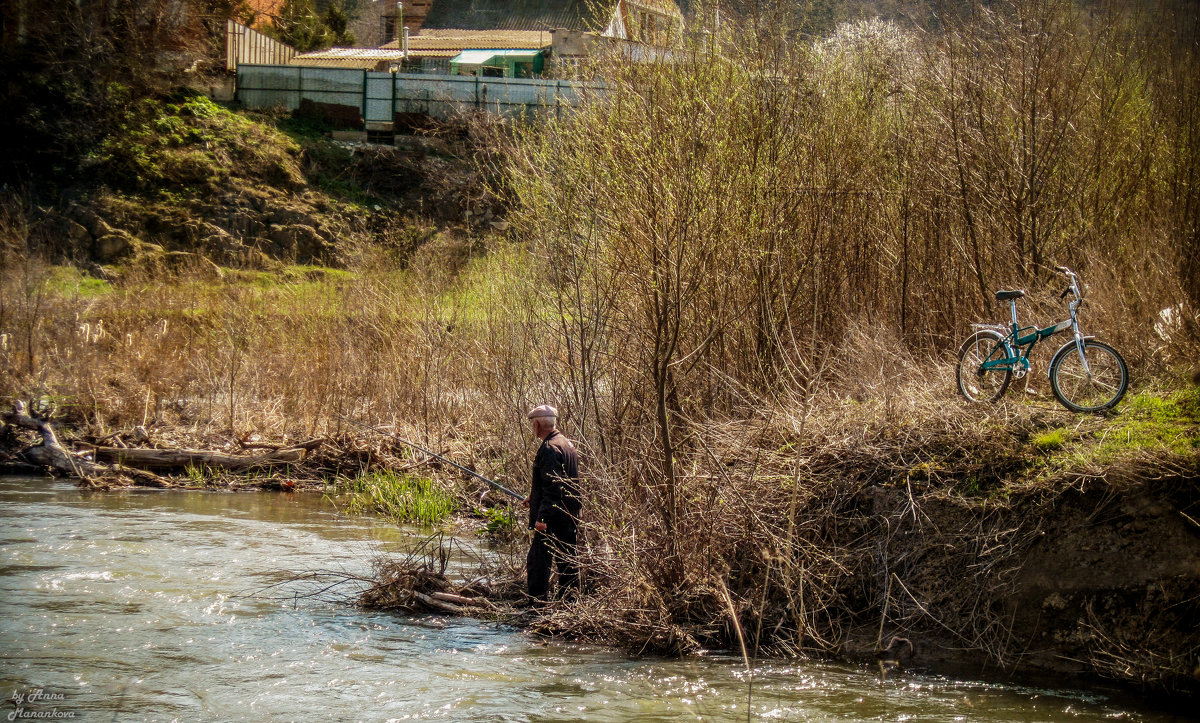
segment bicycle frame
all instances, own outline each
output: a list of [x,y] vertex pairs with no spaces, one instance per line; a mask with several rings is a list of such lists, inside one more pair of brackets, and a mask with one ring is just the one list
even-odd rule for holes
[[1020,328],[1017,312],[1016,299],[1010,299],[1011,315],[1011,328],[1004,325],[990,324],[972,324],[976,328],[984,328],[1007,332],[1001,341],[1007,357],[986,361],[980,367],[980,372],[992,369],[1012,369],[1019,377],[1025,375],[1031,368],[1029,354],[1040,341],[1069,328],[1073,330],[1076,346],[1086,374],[1091,378],[1091,370],[1084,353],[1084,340],[1091,338],[1083,335],[1079,328],[1076,311],[1081,299],[1076,274],[1067,270],[1063,270],[1070,280],[1070,285],[1061,296],[1071,293],[1073,297],[1069,305],[1069,318],[1040,330],[1032,326]]

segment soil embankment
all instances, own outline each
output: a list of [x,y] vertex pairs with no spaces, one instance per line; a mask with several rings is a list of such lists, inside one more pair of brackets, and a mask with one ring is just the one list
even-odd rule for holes
[[164,99],[148,98],[128,108],[121,129],[95,148],[71,187],[62,190],[62,204],[30,210],[32,239],[43,255],[73,262],[90,270],[93,275],[110,280],[132,270],[221,274],[221,268],[272,269],[288,264],[344,267],[382,253],[400,260],[440,232],[467,234],[492,231],[502,213],[477,165],[478,143],[468,127],[438,126],[411,148],[335,142],[318,120],[233,112],[201,96],[186,94]]
[[880,636],[902,635],[915,642],[914,663],[948,662],[1012,672],[1047,671],[1077,675],[1094,675],[1159,690],[1196,692],[1200,629],[1194,623],[1200,616],[1200,527],[1188,513],[1200,504],[1196,469],[1113,470],[1113,479],[1080,478],[1058,492],[1043,488],[1016,493],[999,505],[939,495],[913,495],[903,488],[864,490],[855,500],[848,532],[860,530],[865,539],[843,538],[847,548],[874,546],[876,554],[846,582],[851,604],[865,608],[887,599],[874,624],[862,619],[847,641],[847,651],[867,657],[880,648]]

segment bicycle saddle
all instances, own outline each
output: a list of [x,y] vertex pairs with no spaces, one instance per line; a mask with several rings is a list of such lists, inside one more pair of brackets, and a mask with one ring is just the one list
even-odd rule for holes
[[997,301],[1006,301],[1023,297],[1025,292],[1021,290],[1001,290],[996,292],[996,297]]

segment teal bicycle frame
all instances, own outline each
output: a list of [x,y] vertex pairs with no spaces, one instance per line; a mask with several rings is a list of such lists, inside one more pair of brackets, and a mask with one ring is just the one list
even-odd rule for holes
[[[1001,341],[1006,354],[1004,358],[986,360],[979,370],[1011,369],[1018,378],[1025,376],[1031,368],[1029,354],[1040,341],[1069,328],[1073,330],[1075,347],[1078,351],[1086,373],[1090,376],[1091,370],[1084,353],[1084,341],[1093,337],[1082,335],[1077,320],[1076,309],[1081,300],[1076,274],[1067,269],[1059,267],[1059,271],[1068,276],[1071,285],[1061,294],[1060,299],[1071,293],[1073,298],[1069,305],[1069,318],[1040,330],[1032,326],[1022,328],[1019,324],[1016,303],[1018,297],[1009,299],[1011,308],[1011,328],[1004,325],[990,324],[971,324],[976,328],[1007,332]],[[1055,356],[1062,354],[1070,346],[1069,341]],[[1047,376],[1052,367],[1047,366]]]

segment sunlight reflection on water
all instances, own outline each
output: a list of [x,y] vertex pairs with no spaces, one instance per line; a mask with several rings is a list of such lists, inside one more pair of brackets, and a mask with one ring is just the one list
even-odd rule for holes
[[[0,477],[0,657],[0,692],[9,697],[39,689],[62,697],[26,703],[26,709],[70,711],[79,719],[160,720],[406,720],[432,718],[458,720],[745,720],[748,679],[740,661],[720,655],[681,660],[640,659],[592,646],[540,641],[505,626],[473,620],[397,616],[304,599],[270,600],[239,595],[317,568],[363,573],[379,551],[397,551],[419,539],[419,534],[365,518],[342,518],[316,495],[142,491],[95,494],[55,481]],[[1148,721],[1168,718],[1109,702],[1101,693],[1021,687],[937,676],[898,676],[882,682],[871,669],[808,661],[764,661],[754,672],[751,706],[755,718],[798,720],[1015,720],[1072,721],[1111,718]]]

